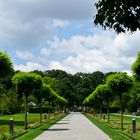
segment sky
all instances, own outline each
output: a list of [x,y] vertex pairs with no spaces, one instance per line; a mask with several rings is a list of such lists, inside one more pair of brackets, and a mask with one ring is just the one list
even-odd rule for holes
[[6,51],[12,60],[15,70],[27,71],[31,71],[36,69],[44,71],[45,70],[60,69],[72,74],[79,72],[91,73],[98,70],[104,72],[117,71],[128,72],[128,74],[131,74],[131,64],[135,61],[137,54],[139,50],[140,38],[140,31],[137,31],[132,34],[129,33],[125,34],[117,34],[112,30],[103,30],[103,28],[99,26],[95,26],[93,22],[93,18],[96,14],[96,10],[93,4],[98,0],[9,0],[0,0],[0,51]]

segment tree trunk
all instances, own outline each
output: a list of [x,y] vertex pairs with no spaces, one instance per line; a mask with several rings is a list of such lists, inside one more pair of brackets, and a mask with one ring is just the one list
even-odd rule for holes
[[64,113],[66,114],[67,113],[66,106],[64,108]]
[[25,96],[25,118],[24,125],[26,131],[27,129],[27,96]]
[[50,120],[50,102],[49,100],[49,105],[48,116],[48,120]]
[[108,125],[110,122],[110,118],[109,105],[109,99],[107,99],[107,108],[108,120]]
[[39,106],[40,108],[40,123],[42,123],[42,107],[41,102]]
[[120,124],[121,130],[123,130],[123,107],[122,98],[122,94],[120,97],[120,112],[121,110],[120,115],[120,119],[121,123]]
[[102,105],[100,105],[100,119],[102,119]]

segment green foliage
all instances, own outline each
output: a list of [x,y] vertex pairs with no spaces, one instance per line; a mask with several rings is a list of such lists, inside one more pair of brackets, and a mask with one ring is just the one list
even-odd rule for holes
[[0,140],[11,140],[21,136],[22,135],[28,132],[29,131],[26,131],[22,129],[21,130],[17,130],[12,133],[8,132],[1,135],[0,136]]
[[64,71],[62,70],[48,70],[44,72],[44,75],[49,77],[54,78],[61,80],[69,75]]
[[33,70],[35,71],[31,71],[30,73],[34,73],[39,75],[43,77],[44,75],[44,73],[43,72],[38,70]]
[[140,52],[138,52],[136,60],[133,64],[131,68],[133,73],[137,80],[138,78],[140,81]]
[[31,94],[34,90],[37,90],[41,88],[42,84],[42,80],[41,76],[33,73],[20,72],[16,74],[12,77],[12,81],[16,86],[17,90],[19,94],[23,93],[24,95],[28,97],[30,93]]
[[140,91],[140,83],[138,82],[134,82],[133,87],[130,91],[129,96],[129,102],[128,100],[127,105],[128,111],[132,112],[136,112],[140,106],[140,93],[139,95]]
[[0,112],[6,114],[12,114],[20,112],[20,106],[18,100],[18,96],[15,91],[16,90],[10,89],[12,90],[7,91],[7,93],[3,94],[2,95],[0,98]]
[[117,93],[117,95],[121,95],[121,94],[129,91],[133,85],[133,83],[132,78],[125,73],[120,72],[120,73],[113,74],[109,76],[108,77],[106,82],[110,89],[115,93]]
[[3,85],[1,83],[0,86],[0,94],[5,93],[6,90],[5,89]]
[[78,93],[80,96],[80,100],[82,101],[88,96],[95,90],[97,86],[104,83],[104,78],[105,78],[103,73],[99,71],[97,71],[90,74],[83,74],[82,77],[81,81],[79,83],[78,88],[77,86]]
[[48,86],[49,84],[51,88],[57,92],[59,88],[58,84],[60,83],[60,80],[57,79],[53,77],[52,79],[52,77],[44,76],[43,78],[43,82],[47,84]]
[[107,85],[99,85],[98,87],[97,85],[96,91],[97,92],[95,92],[97,97],[100,102],[101,102],[106,98],[110,96],[110,91]]
[[85,99],[83,102],[83,104],[85,104],[89,102],[96,102],[96,106],[98,101],[100,105],[103,101],[112,97],[112,93],[109,88],[106,84],[103,85],[98,85],[94,91],[87,97]]
[[4,52],[0,52],[0,77],[3,77],[10,74],[13,70],[13,65],[10,59],[6,53]]
[[95,17],[94,22],[97,25],[101,25],[104,29],[108,28],[112,28],[118,33],[129,31],[132,32],[137,31],[135,30],[140,29],[140,22],[139,24],[140,18],[140,1],[138,0],[127,0],[129,1],[123,0],[100,0],[95,4],[97,11],[97,13]]
[[69,102],[69,106],[73,106],[74,104],[75,97],[74,96],[74,90],[73,85],[69,78],[67,77],[63,79],[58,85],[58,94],[63,97]]

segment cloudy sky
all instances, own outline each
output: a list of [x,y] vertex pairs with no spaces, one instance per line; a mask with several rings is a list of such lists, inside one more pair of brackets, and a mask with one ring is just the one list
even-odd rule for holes
[[105,31],[100,27],[95,26],[93,23],[93,16],[95,16],[96,11],[94,5],[95,0],[0,0],[0,51],[7,51],[7,53],[11,58],[14,64],[14,68],[17,70],[27,71],[31,71],[35,69],[41,70],[56,69],[61,69],[73,74],[77,72],[91,72],[99,70],[103,72],[116,71],[125,71],[130,73],[130,69],[131,65],[135,60],[138,50],[139,52],[140,36],[140,30],[132,34],[121,34],[117,35],[114,31]]

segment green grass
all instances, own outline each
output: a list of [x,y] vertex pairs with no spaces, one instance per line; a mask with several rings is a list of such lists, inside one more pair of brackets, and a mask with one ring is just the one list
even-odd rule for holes
[[[132,117],[124,116],[123,118],[123,122],[124,130],[125,131],[121,132],[129,136],[135,140],[140,140],[140,118],[135,118],[136,120],[136,126],[137,130],[136,133],[133,133],[132,130],[132,118],[134,117],[130,116]],[[117,115],[111,114],[110,117],[111,120],[118,120],[117,123],[113,124],[112,122],[112,125],[113,127],[119,130],[120,128],[120,115]]]
[[[84,114],[87,118],[99,128],[104,132],[113,140],[129,140],[131,139],[121,135],[118,131],[113,129],[114,128],[109,127],[106,122],[98,121],[100,120],[94,119],[94,117],[92,115],[88,114]],[[113,116],[113,120],[115,118],[116,120],[116,116]]]
[[62,118],[66,116],[63,114],[63,115],[58,115],[60,116],[56,117],[50,121],[46,123],[42,126],[35,129],[33,129],[29,132],[26,134],[25,134],[22,136],[16,139],[19,140],[32,140],[43,132],[45,131],[54,124],[58,121],[62,119]]
[[[128,129],[127,128],[132,126],[132,117],[123,116],[123,117],[124,128]],[[110,120],[119,120],[117,121],[119,124],[120,120],[120,115],[116,115],[112,114],[110,116]],[[140,128],[140,118],[135,118],[136,120],[137,128]],[[107,116],[106,117],[107,119]]]
[[[24,128],[24,114],[16,114],[14,115],[0,115],[0,134],[2,134],[9,131],[9,122],[10,118],[13,118],[14,120],[14,129],[20,129]],[[28,114],[28,123],[30,123],[39,122],[39,114]]]

